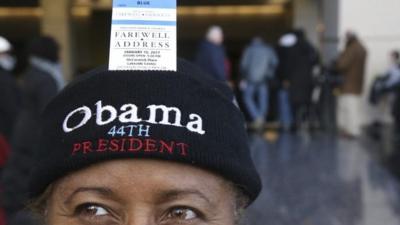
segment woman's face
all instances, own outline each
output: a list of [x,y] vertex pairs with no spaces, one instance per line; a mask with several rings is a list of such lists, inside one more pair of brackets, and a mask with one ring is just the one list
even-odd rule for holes
[[69,175],[56,183],[48,201],[46,218],[48,225],[235,225],[235,196],[231,187],[223,179],[209,172],[186,165],[160,161],[139,159],[141,160],[120,160],[101,163]]

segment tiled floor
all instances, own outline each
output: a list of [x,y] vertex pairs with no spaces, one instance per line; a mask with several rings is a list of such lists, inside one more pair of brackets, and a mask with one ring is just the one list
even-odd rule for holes
[[275,142],[267,142],[262,136],[250,135],[251,152],[257,168],[261,174],[264,187],[261,194],[254,204],[249,207],[246,218],[248,225],[400,225],[400,187],[396,180],[378,161],[371,153],[378,149],[379,145],[363,141],[341,139],[334,136],[325,134],[305,135],[297,135],[285,134],[279,136]]

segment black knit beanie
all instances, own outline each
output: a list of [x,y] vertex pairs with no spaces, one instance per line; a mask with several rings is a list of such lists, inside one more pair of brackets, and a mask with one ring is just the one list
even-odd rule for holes
[[109,71],[105,69],[97,69],[79,78],[60,93],[46,108],[43,115],[42,129],[37,156],[38,160],[31,177],[31,198],[38,197],[53,182],[69,173],[105,160],[128,158],[147,158],[173,161],[187,164],[214,172],[237,185],[253,201],[261,190],[260,180],[250,156],[242,114],[233,102],[233,96],[228,87],[217,81],[207,79],[204,74],[191,64],[179,59],[178,72],[158,71]]

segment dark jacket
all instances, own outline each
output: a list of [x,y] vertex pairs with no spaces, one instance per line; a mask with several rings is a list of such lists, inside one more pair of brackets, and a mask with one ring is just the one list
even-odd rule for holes
[[311,101],[311,97],[313,86],[313,79],[312,72],[313,66],[318,63],[318,55],[316,51],[307,40],[306,40],[301,36],[296,36],[297,40],[293,45],[289,46],[284,46],[280,45],[278,48],[278,52],[279,64],[277,71],[278,76],[281,82],[286,82],[290,83],[289,90],[291,102],[295,105],[303,105],[308,103]]
[[336,65],[339,72],[344,78],[344,81],[341,86],[341,90],[343,94],[354,94],[359,95],[362,93],[364,80],[365,67],[367,55],[367,52],[358,39],[354,38],[348,42],[346,47],[343,53],[339,57]]
[[226,59],[225,51],[223,46],[216,45],[208,41],[203,41],[200,45],[196,57],[196,64],[200,67],[206,72],[214,78],[221,81],[226,81],[227,78],[225,66],[225,57]]
[[23,104],[21,112],[18,117],[12,137],[12,151],[8,162],[3,172],[3,182],[4,186],[3,201],[7,216],[12,215],[24,208],[28,197],[28,176],[34,162],[33,157],[37,143],[40,127],[40,114],[46,105],[57,93],[57,86],[55,80],[48,73],[31,66],[23,76],[22,91]]
[[20,94],[16,81],[12,75],[5,71],[0,68],[0,134],[4,135],[8,139],[9,139],[20,108],[21,101]]

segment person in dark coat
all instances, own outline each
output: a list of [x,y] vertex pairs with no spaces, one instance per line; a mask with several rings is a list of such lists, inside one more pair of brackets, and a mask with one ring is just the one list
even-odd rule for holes
[[[15,78],[6,70],[0,66],[0,133],[8,140],[10,138],[15,120],[18,113],[20,102],[20,95]],[[1,60],[1,52],[0,54],[0,62]]]
[[206,38],[200,45],[195,60],[197,65],[214,78],[220,81],[227,82],[226,57],[225,50],[223,44],[224,37],[223,36],[223,32],[221,28],[217,26],[213,26],[209,28],[207,33]]
[[[19,92],[17,86],[16,81],[10,72],[14,68],[16,60],[10,53],[12,50],[12,46],[8,40],[0,36],[0,175],[7,160],[9,155],[10,149],[10,143],[9,145],[10,138],[16,117],[18,113],[20,100],[19,99]],[[2,206],[0,206],[0,225],[4,225],[5,221],[4,214]],[[1,194],[4,185],[0,182],[0,192]]]
[[[4,38],[0,36],[0,137],[0,141],[4,144],[1,146],[7,146],[10,140],[10,138],[16,117],[18,113],[20,102],[20,96],[16,81],[14,77],[9,72],[13,70],[15,63],[15,59],[10,53],[12,47],[10,43]],[[8,150],[4,149],[0,149],[0,169],[4,165],[6,154]]]
[[292,109],[293,118],[297,123],[301,123],[303,118],[307,112],[310,105],[313,86],[313,77],[312,72],[313,68],[318,62],[318,55],[315,49],[307,40],[303,31],[301,30],[296,30],[283,35],[279,44],[278,51],[279,65],[277,71],[278,77],[281,83],[282,89],[288,91],[291,111]]
[[32,41],[29,51],[30,55],[30,63],[29,67],[24,74],[22,80],[22,110],[18,117],[17,122],[12,137],[12,151],[8,162],[3,173],[3,185],[4,183],[3,203],[5,208],[8,225],[16,225],[24,224],[28,225],[36,223],[29,213],[24,211],[28,198],[28,176],[33,163],[33,157],[37,143],[40,130],[40,114],[50,100],[57,94],[64,84],[61,71],[58,63],[59,47],[55,40],[49,37],[41,37]]

